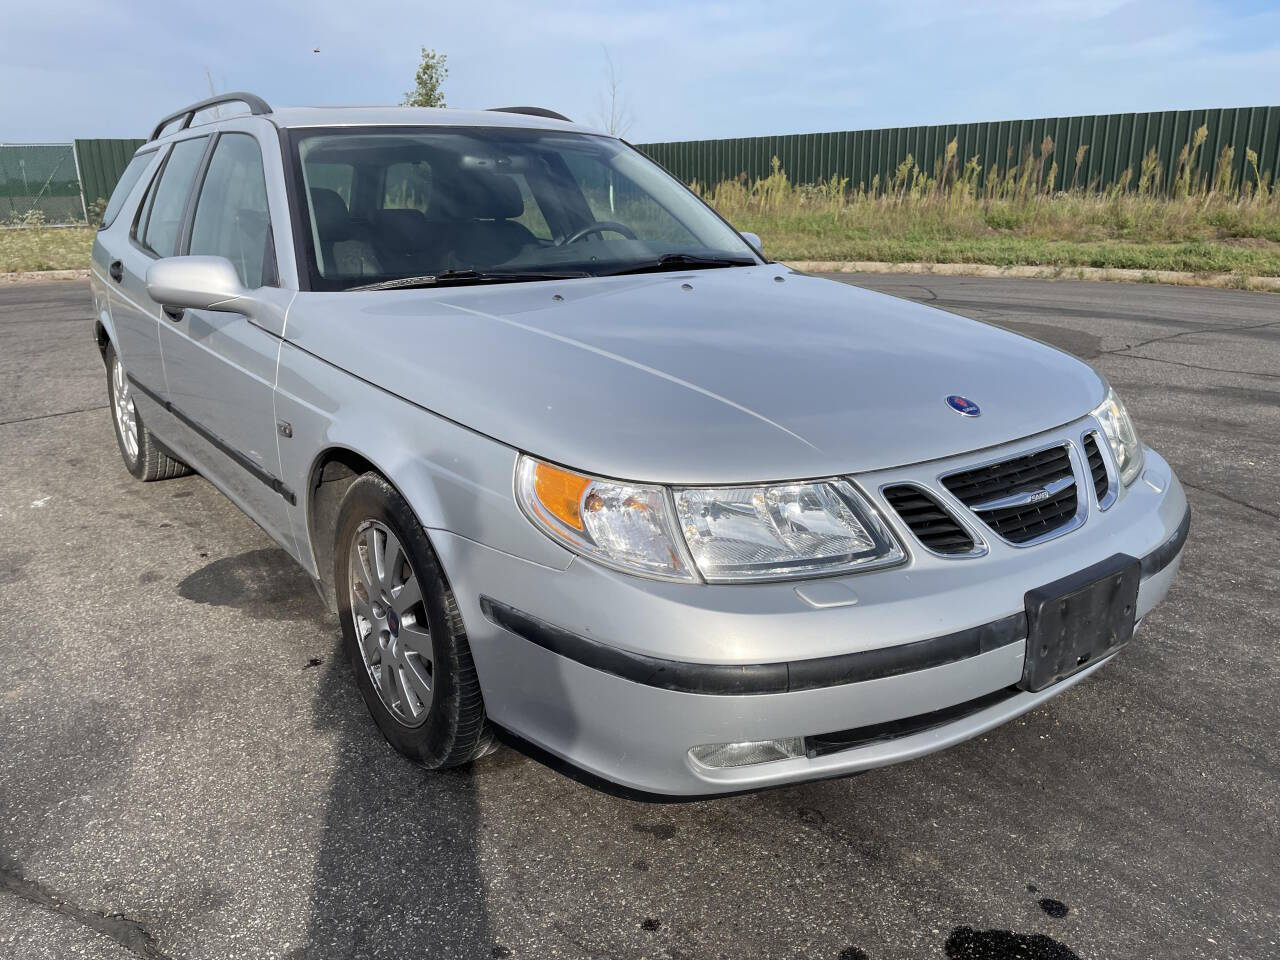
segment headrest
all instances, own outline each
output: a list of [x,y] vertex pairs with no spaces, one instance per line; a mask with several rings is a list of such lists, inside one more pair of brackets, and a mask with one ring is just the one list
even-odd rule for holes
[[510,176],[483,171],[465,171],[448,185],[440,184],[433,193],[430,211],[433,219],[458,220],[500,220],[518,217],[524,212],[524,202],[519,187]]
[[311,188],[312,208],[317,230],[325,241],[341,241],[349,238],[351,233],[350,217],[345,203],[340,194],[329,188]]

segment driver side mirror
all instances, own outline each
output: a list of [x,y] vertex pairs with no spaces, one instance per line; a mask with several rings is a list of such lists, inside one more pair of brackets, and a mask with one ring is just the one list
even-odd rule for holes
[[167,308],[185,308],[242,314],[251,317],[256,314],[257,304],[250,292],[243,287],[233,264],[225,256],[173,256],[158,260],[149,267],[146,276],[146,286],[151,299]]
[[754,248],[756,252],[763,254],[763,247],[759,235],[751,232],[741,232],[741,236]]

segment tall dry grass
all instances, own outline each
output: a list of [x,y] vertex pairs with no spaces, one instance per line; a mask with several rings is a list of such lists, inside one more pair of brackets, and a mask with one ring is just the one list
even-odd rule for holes
[[1126,169],[1112,185],[1080,181],[1088,147],[1080,147],[1061,177],[1051,138],[1027,147],[1014,163],[983,165],[982,157],[959,158],[955,139],[928,168],[910,154],[899,164],[888,181],[853,184],[839,176],[818,184],[793,184],[775,156],[769,176],[749,181],[745,176],[711,185],[692,183],[694,190],[734,223],[776,228],[781,234],[826,232],[852,236],[865,232],[883,237],[948,239],[1018,237],[1081,243],[1104,241],[1163,243],[1254,241],[1264,245],[1280,242],[1280,193],[1274,189],[1271,171],[1259,171],[1257,153],[1247,149],[1243,178],[1233,172],[1234,147],[1224,147],[1216,165],[1207,163],[1203,151],[1208,129],[1201,127],[1177,156],[1169,183],[1163,182],[1163,164],[1153,148],[1136,169]]

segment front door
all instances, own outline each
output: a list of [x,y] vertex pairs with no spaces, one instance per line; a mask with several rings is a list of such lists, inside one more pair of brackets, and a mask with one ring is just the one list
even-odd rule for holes
[[295,494],[282,486],[273,393],[281,341],[273,331],[283,330],[283,315],[293,294],[279,288],[261,150],[253,134],[226,131],[218,135],[196,197],[184,254],[225,256],[235,266],[242,285],[253,292],[260,310],[275,315],[251,318],[238,314],[189,309],[167,315],[161,324],[160,337],[170,403],[186,434],[184,445],[200,449],[196,457],[208,464],[205,473],[287,550],[295,553],[288,514],[289,499]]

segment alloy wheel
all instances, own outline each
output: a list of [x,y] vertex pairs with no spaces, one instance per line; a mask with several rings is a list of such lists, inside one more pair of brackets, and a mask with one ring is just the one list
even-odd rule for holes
[[419,581],[400,539],[386,525],[376,520],[367,520],[360,524],[349,548],[350,607],[363,664],[382,703],[399,723],[413,728],[425,722],[433,697],[433,645]]
[[136,462],[139,454],[139,442],[137,416],[128,381],[119,358],[115,357],[113,361],[112,377],[113,385],[113,412],[126,456],[131,463]]

